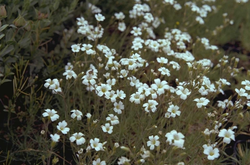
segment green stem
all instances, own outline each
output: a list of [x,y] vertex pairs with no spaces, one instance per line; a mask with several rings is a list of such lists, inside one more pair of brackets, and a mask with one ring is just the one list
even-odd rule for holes
[[65,136],[63,136],[63,165],[65,165]]

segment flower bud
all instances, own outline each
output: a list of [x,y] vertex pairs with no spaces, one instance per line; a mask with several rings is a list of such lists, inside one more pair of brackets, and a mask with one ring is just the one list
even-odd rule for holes
[[26,25],[26,21],[20,14],[13,22],[14,25],[18,27],[20,27]]
[[32,26],[32,21],[27,21],[24,28],[28,31],[30,31]]
[[127,147],[123,146],[119,147],[123,150],[131,152],[129,151],[131,150]]
[[5,18],[7,15],[7,13],[4,5],[1,5],[0,8],[0,19],[3,18]]
[[58,163],[59,161],[60,160],[56,157],[54,157],[52,161],[52,165],[54,165]]

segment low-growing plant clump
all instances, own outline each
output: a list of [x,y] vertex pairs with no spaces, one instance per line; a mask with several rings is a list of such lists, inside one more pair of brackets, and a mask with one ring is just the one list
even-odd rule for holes
[[[234,28],[235,24],[241,24],[219,6],[230,2],[217,2],[213,0],[185,1],[163,0],[136,0],[129,4],[122,2],[108,2],[102,6],[93,3],[85,3],[91,12],[77,17],[76,21],[77,27],[76,32],[79,37],[70,47],[71,53],[69,58],[60,77],[51,76],[46,79],[42,90],[50,92],[50,98],[40,107],[42,124],[39,131],[40,142],[44,149],[41,153],[41,164],[91,164],[95,165],[116,164],[120,165],[131,164],[154,164],[158,165],[173,164],[245,164],[250,163],[248,156],[248,140],[243,139],[237,140],[240,136],[250,137],[249,130],[250,83],[249,76],[250,71],[242,66],[238,57],[228,55],[218,46],[221,40],[216,38],[229,28]],[[229,1],[237,6],[249,5],[248,0]],[[32,152],[39,152],[40,149],[31,148]],[[118,10],[118,6],[127,6],[123,9]],[[110,4],[110,11],[106,8]],[[113,10],[112,5],[117,7]]]

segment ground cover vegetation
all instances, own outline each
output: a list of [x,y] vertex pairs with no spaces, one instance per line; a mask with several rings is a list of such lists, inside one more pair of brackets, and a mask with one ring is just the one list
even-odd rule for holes
[[249,146],[250,132],[249,128],[250,118],[249,110],[250,102],[249,57],[250,53],[250,2],[246,0],[181,0],[143,0],[111,1],[95,0],[91,1],[67,0],[1,0],[0,5],[0,65],[1,137],[0,155],[2,164],[91,164],[95,165],[116,164],[120,165],[139,164],[155,164],[159,165],[172,164],[250,164]]

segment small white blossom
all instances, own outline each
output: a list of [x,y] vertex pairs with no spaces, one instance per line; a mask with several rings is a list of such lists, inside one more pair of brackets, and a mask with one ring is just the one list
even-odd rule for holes
[[44,113],[42,114],[44,118],[45,117],[49,117],[50,118],[52,122],[57,120],[58,118],[59,120],[59,115],[56,113],[58,112],[53,109],[46,109]]
[[126,24],[123,22],[119,22],[118,25],[118,30],[123,31],[121,32],[125,31],[126,27]]
[[113,126],[110,125],[110,123],[106,123],[106,124],[101,126],[103,131],[104,132],[108,132],[106,133],[111,134],[113,131]]
[[52,135],[54,134],[50,134],[50,136],[53,142],[58,142],[60,138],[60,135],[56,134]]
[[68,133],[70,129],[67,127],[66,128],[67,124],[67,123],[64,119],[63,121],[58,123],[57,128],[57,129],[63,133],[63,134],[67,134]]
[[176,105],[170,105],[167,111],[170,113],[170,116],[175,118],[176,116],[180,116],[181,112],[180,110],[179,112],[179,107]]
[[95,139],[90,139],[90,144],[92,149],[95,149],[97,151],[103,150],[103,144],[98,142],[101,141],[97,138],[93,138]]
[[147,141],[147,146],[151,147],[150,148],[150,150],[154,150],[155,146],[159,146],[160,145],[159,136],[155,135],[157,136],[152,136],[154,135],[150,136],[149,137],[149,141]]
[[111,125],[115,125],[119,124],[119,118],[116,116],[112,114],[108,114],[110,115],[106,118],[106,120],[111,122]]
[[99,158],[96,160],[94,160],[92,165],[106,165],[106,162],[105,161],[101,161],[101,159]]
[[210,101],[207,99],[203,97],[199,98],[197,98],[193,100],[197,102],[196,104],[198,108],[201,108],[202,106],[206,106]]
[[116,162],[119,164],[117,165],[124,165],[125,163],[129,163],[131,161],[127,158],[122,156],[122,158],[121,156],[118,160],[120,161]]
[[147,112],[151,112],[149,111],[154,112],[158,109],[157,108],[156,106],[158,105],[157,101],[153,100],[148,100],[148,102],[143,104],[143,107],[145,107],[145,111]]
[[76,73],[72,70],[67,70],[63,73],[64,77],[65,75],[67,80],[72,78],[72,76],[75,80],[77,76]]
[[219,137],[223,137],[223,142],[229,144],[231,141],[232,140],[236,141],[235,140],[234,130],[233,132],[231,129],[225,130],[227,129],[224,129],[220,130],[218,137],[219,135]]
[[71,110],[72,114],[71,113],[71,118],[74,118],[72,119],[77,118],[77,120],[81,120],[83,115],[81,111],[77,110]]
[[98,13],[99,14],[95,14],[95,17],[97,21],[104,21],[105,18],[102,14]]
[[131,34],[135,35],[133,36],[138,36],[142,34],[141,29],[142,28],[137,27],[133,27],[133,31],[132,29]]
[[115,15],[116,19],[121,20],[123,20],[125,18],[125,14],[124,16],[123,12],[121,12],[113,14]]
[[180,148],[185,148],[183,147],[184,143],[184,140],[185,142],[184,137],[185,137],[182,133],[175,131],[177,130],[172,130],[172,131],[166,134],[165,136],[167,139],[166,143],[167,142],[169,142],[170,145],[172,145],[176,146]]
[[71,46],[71,50],[74,52],[79,52],[80,50],[80,46],[77,44],[75,44]]
[[70,137],[70,141],[72,142],[76,141],[77,146],[78,145],[81,145],[85,143],[85,141],[86,141],[84,137],[83,138],[84,134],[80,132],[79,133],[75,133]]
[[209,146],[205,144],[203,146],[204,150],[203,153],[207,155],[208,160],[214,160],[214,159],[219,157],[220,156],[218,148],[214,148],[211,146]]
[[123,109],[124,111],[124,106],[123,102],[119,101],[119,103],[115,102],[114,105],[114,110],[117,114],[121,114],[122,112]]
[[192,94],[191,93],[188,89],[181,86],[177,86],[176,94],[179,95],[181,99],[186,100],[188,95]]

